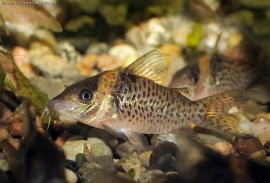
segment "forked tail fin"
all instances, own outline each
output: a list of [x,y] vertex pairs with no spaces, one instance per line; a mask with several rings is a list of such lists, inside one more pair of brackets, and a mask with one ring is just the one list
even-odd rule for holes
[[232,107],[240,103],[238,103],[238,102],[248,98],[248,97],[253,94],[257,92],[249,90],[229,90],[219,94],[201,99],[201,100],[198,101],[201,102],[205,105],[205,112],[206,112],[205,116],[205,120],[203,124],[201,124],[205,127],[225,133],[236,136],[243,137],[251,136],[250,125],[251,124],[240,124],[236,117],[228,113],[228,110]]

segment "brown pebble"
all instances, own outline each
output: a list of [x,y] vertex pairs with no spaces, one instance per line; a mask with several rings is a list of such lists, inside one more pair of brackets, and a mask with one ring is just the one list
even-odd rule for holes
[[8,135],[8,131],[4,129],[0,129],[0,141],[4,139],[8,139],[9,133]]
[[215,149],[217,151],[223,155],[227,156],[226,155],[234,154],[235,152],[235,150],[231,143],[223,141],[222,142],[218,142],[213,145],[213,146]]
[[55,142],[55,143],[61,147],[66,143],[67,139],[71,137],[72,135],[69,133],[65,131],[63,133],[59,135]]
[[15,62],[18,66],[22,66],[21,65],[26,63],[30,63],[30,58],[29,51],[26,49],[20,46],[15,46],[12,51],[12,54]]
[[97,68],[101,69],[102,70],[113,70],[118,68],[121,67],[121,63],[119,63],[119,60],[115,57],[111,55],[105,54],[101,55],[100,55],[97,60]]
[[9,131],[12,136],[22,136],[22,128],[21,127],[22,123],[17,121],[13,122],[13,123],[9,125]]
[[63,133],[65,131],[65,127],[64,123],[59,121],[55,121],[53,125],[53,130],[59,133]]
[[82,75],[87,77],[91,76],[92,72],[92,70],[96,64],[97,60],[97,55],[89,54],[91,55],[87,55],[82,58],[81,62],[77,63],[76,66],[79,71],[80,69],[80,71]]
[[263,149],[263,147],[259,139],[253,138],[250,138],[246,139],[240,139],[236,142],[235,146],[236,144],[236,149],[239,154],[244,156],[247,157],[251,156],[255,151],[259,151]]

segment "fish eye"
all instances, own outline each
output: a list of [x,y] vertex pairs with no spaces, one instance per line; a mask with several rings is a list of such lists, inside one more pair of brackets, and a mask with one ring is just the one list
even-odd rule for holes
[[192,78],[191,76],[191,81],[193,84],[197,84],[197,83],[199,80],[199,78],[197,74],[193,74]]
[[79,96],[79,100],[82,102],[87,102],[92,99],[93,94],[92,93],[91,91],[87,89],[84,89],[80,91]]

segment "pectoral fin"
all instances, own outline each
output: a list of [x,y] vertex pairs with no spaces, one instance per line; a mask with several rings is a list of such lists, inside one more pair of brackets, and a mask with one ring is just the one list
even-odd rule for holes
[[125,134],[127,138],[129,143],[135,146],[135,148],[141,151],[145,151],[150,149],[149,143],[148,142],[146,138],[143,134],[138,133],[127,130],[126,132],[125,130]]
[[127,130],[124,129],[120,131],[119,129],[115,129],[107,124],[102,122],[101,124],[103,128],[109,132],[110,133],[117,137],[122,139],[128,142],[132,145],[133,145],[136,150],[141,151],[145,151],[150,149],[149,143],[148,142],[146,138],[143,134],[138,133]]
[[191,98],[192,93],[192,89],[188,87],[183,87],[185,88],[170,88],[178,92],[185,97],[189,99]]

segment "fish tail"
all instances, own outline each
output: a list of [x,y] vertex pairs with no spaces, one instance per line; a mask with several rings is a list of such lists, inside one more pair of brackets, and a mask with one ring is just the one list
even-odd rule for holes
[[205,120],[203,124],[203,126],[209,128],[209,127],[214,130],[219,131],[223,133],[227,133],[234,136],[242,137],[246,137],[251,136],[251,133],[247,124],[240,124],[236,117],[232,115],[228,112],[230,108],[237,105],[241,101],[248,98],[251,95],[255,93],[255,91],[247,90],[230,90],[219,94],[201,99],[202,100],[198,100],[203,103],[205,107]]

